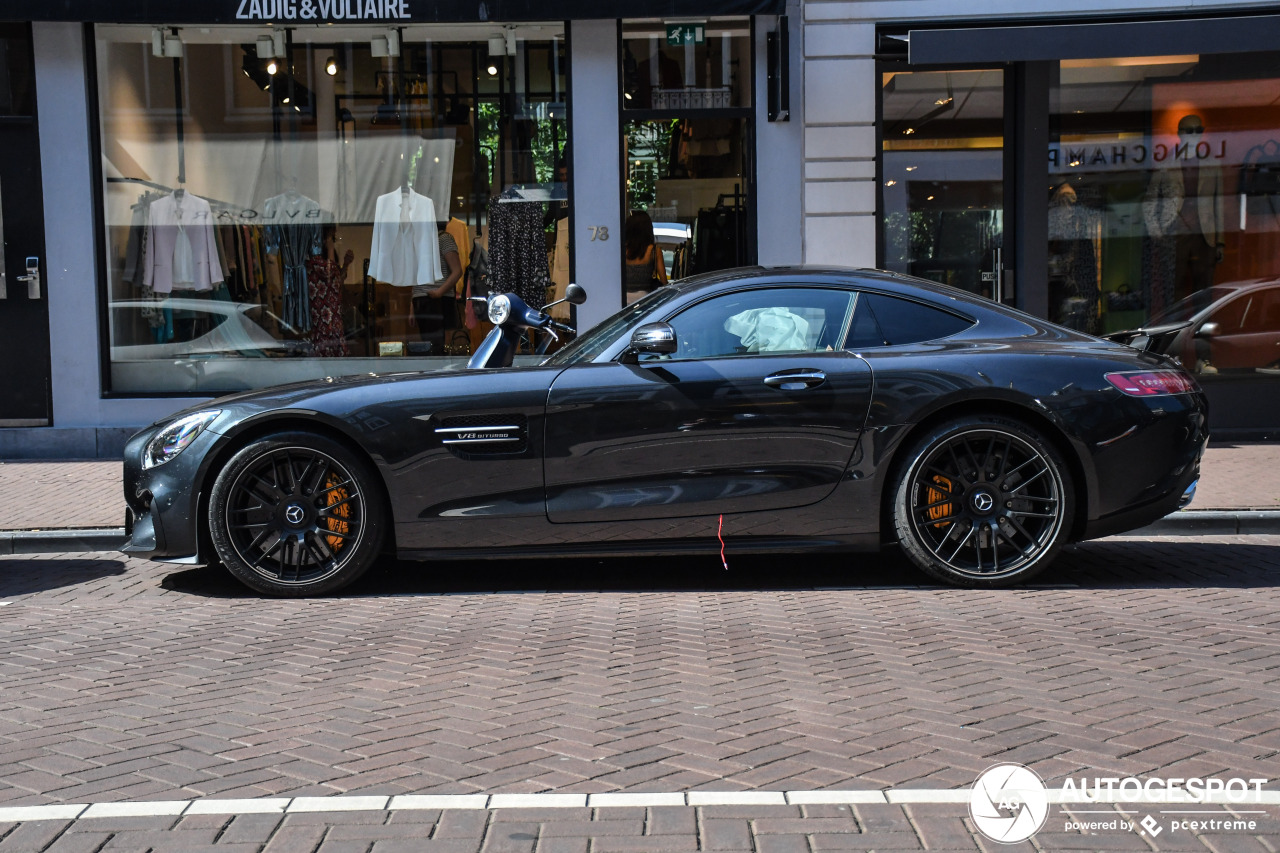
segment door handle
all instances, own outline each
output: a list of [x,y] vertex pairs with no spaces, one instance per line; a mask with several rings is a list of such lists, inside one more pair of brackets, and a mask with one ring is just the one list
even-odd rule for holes
[[28,282],[28,299],[39,299],[41,295],[41,281],[38,257],[28,256],[26,259],[26,264],[27,274],[16,277],[16,281]]
[[823,371],[812,369],[803,369],[794,371],[778,373],[766,377],[763,381],[765,385],[783,390],[800,390],[815,387],[825,382],[826,376]]

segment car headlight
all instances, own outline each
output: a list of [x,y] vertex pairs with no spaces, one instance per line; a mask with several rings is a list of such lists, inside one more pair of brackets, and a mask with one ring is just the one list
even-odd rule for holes
[[511,311],[511,304],[509,299],[504,293],[491,299],[488,304],[488,315],[489,321],[496,325],[501,325],[509,319]]
[[142,468],[147,469],[166,463],[181,453],[222,411],[212,410],[188,415],[173,422],[162,429],[147,443],[143,453]]

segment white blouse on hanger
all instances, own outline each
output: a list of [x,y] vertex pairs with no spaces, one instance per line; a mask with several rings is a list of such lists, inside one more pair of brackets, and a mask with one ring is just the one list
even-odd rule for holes
[[407,287],[434,283],[444,278],[438,245],[435,206],[431,199],[416,192],[398,189],[377,198],[369,271],[370,278],[394,285]]

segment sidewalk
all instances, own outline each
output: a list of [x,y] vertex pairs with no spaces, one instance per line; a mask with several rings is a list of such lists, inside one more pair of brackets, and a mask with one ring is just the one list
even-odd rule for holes
[[[122,463],[115,461],[17,461],[0,463],[0,531],[53,531],[73,529],[118,528],[123,524],[124,506],[121,490]],[[1249,510],[1280,511],[1280,443],[1243,443],[1210,446],[1202,466],[1202,477],[1191,510],[1236,512]]]

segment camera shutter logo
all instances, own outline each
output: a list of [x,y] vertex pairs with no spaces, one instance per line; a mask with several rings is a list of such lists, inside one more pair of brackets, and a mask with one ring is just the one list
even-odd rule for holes
[[1011,844],[1023,841],[1034,835],[1043,825],[1047,817],[1049,805],[1047,791],[1040,777],[1030,769],[1020,764],[1004,763],[989,768],[978,777],[971,792],[969,804],[970,815],[977,829],[993,841]]

